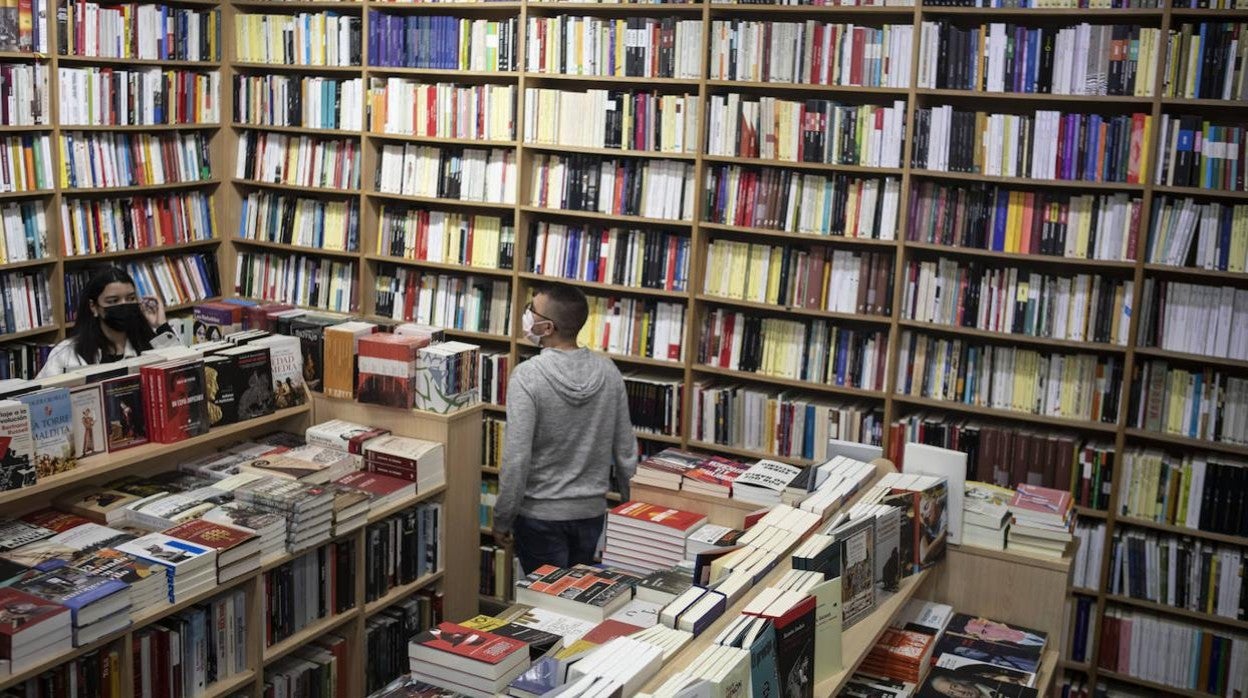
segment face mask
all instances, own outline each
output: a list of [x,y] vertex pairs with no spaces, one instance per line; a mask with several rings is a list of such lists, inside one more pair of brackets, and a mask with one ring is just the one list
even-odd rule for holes
[[145,327],[147,322],[138,303],[123,303],[103,308],[101,319],[105,325],[120,332],[129,332]]
[[[526,309],[522,317],[522,330],[524,335],[527,340],[539,346],[541,345],[542,336],[534,333],[534,326],[537,321],[531,309]],[[548,322],[543,319],[543,323]]]

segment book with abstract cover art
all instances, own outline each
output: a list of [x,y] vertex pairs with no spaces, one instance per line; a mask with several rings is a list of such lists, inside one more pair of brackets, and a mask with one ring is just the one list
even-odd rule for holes
[[106,443],[108,451],[112,452],[148,443],[148,426],[144,407],[141,379],[139,375],[127,375],[106,380],[102,384],[104,400],[106,424]]
[[0,481],[0,491],[19,489],[36,483],[34,442],[28,407],[17,400],[0,400]]
[[106,419],[104,411],[102,390],[99,384],[91,384],[70,389],[70,395],[72,410],[73,444],[76,455],[81,458],[107,452],[107,443],[105,435],[105,427]]
[[73,469],[76,464],[72,442],[72,409],[69,390],[65,388],[48,388],[16,397],[29,408],[31,426],[34,443],[36,478],[42,478]]

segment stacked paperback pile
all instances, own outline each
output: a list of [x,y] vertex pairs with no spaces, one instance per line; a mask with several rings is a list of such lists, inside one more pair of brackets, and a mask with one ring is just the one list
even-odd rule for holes
[[20,609],[19,613],[8,613],[0,622],[0,662],[8,663],[8,673],[19,673],[42,660],[69,651],[73,645],[73,638],[70,611],[64,606],[12,588],[0,588],[0,607],[7,609]]
[[642,460],[638,465],[631,484],[641,484],[669,490],[680,490],[686,475],[704,460],[704,456],[673,448],[668,448]]
[[258,509],[284,517],[287,521],[286,548],[293,553],[311,548],[329,540],[332,527],[332,514],[333,496],[331,490],[298,482],[272,478],[266,478],[239,488],[234,493],[237,501],[250,505]]
[[201,518],[188,521],[166,530],[166,535],[211,549],[216,550],[217,581],[222,584],[255,571],[261,567],[261,550],[259,537],[253,533],[228,526],[207,521]]
[[734,482],[749,468],[745,464],[720,456],[711,456],[700,461],[696,466],[685,473],[681,487],[684,491],[718,497],[727,498],[732,496]]
[[998,550],[1005,550],[1011,519],[1009,505],[1014,496],[1014,491],[991,484],[979,482],[966,482],[963,504],[963,512],[961,544]]
[[1061,558],[1073,537],[1074,518],[1072,497],[1069,492],[1021,484],[1010,501],[1009,509],[1013,516],[1013,521],[1008,533],[1008,544],[1011,549],[1046,557]]
[[409,656],[413,678],[472,696],[492,696],[504,692],[508,684],[529,668],[530,660],[528,646],[522,641],[484,631],[445,622],[414,637],[409,644]]
[[583,565],[566,568],[544,565],[515,584],[515,600],[519,604],[546,609],[592,623],[600,623],[632,600],[634,587],[642,577],[626,572]]
[[224,525],[254,534],[258,540],[261,563],[265,564],[284,555],[286,550],[286,534],[287,522],[284,517],[240,502],[226,502],[203,514],[203,520]]
[[125,583],[106,577],[90,575],[76,568],[66,566],[42,573],[15,583],[12,588],[69,609],[72,625],[74,647],[88,644],[108,634],[126,628],[130,622],[130,598]]
[[604,563],[644,574],[673,567],[686,557],[686,539],[706,522],[706,516],[640,502],[629,502],[616,507],[608,513],[606,527],[606,543],[602,558]]
[[209,547],[194,544],[163,533],[152,533],[117,546],[120,551],[148,561],[165,566],[167,570],[169,602],[175,604],[186,598],[205,592],[217,585],[216,551]]
[[802,473],[803,468],[771,460],[763,459],[752,465],[734,481],[732,488],[732,494],[734,499],[765,506],[783,503],[791,505],[795,504],[794,498],[788,492],[789,485]]

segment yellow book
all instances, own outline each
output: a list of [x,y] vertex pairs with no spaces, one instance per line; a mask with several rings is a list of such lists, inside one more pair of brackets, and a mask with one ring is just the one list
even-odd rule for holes
[[1006,251],[1014,253],[1018,252],[1020,248],[1021,227],[1024,198],[1023,193],[1019,191],[1011,190],[1009,194],[1007,206]]
[[1150,115],[1145,115],[1141,143],[1140,168],[1140,182],[1146,182],[1151,181],[1151,176],[1149,172],[1149,165],[1153,158],[1153,148],[1151,143],[1153,128],[1153,117]]
[[768,272],[767,281],[766,296],[763,302],[774,303],[779,302],[780,292],[780,278],[783,261],[784,251],[782,247],[770,247],[770,262]]

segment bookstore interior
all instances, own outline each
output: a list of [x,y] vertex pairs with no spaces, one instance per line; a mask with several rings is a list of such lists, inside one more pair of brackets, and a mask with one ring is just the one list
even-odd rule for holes
[[[0,698],[393,698],[425,696],[767,698],[1248,697],[1248,9],[1231,0],[169,0],[0,0]],[[507,457],[509,380],[545,362],[533,302],[552,289],[586,300],[578,343],[622,376],[637,470],[588,496],[606,515],[593,559],[524,569],[511,539],[502,482],[526,482]],[[529,395],[511,414],[513,434],[534,422]]]

